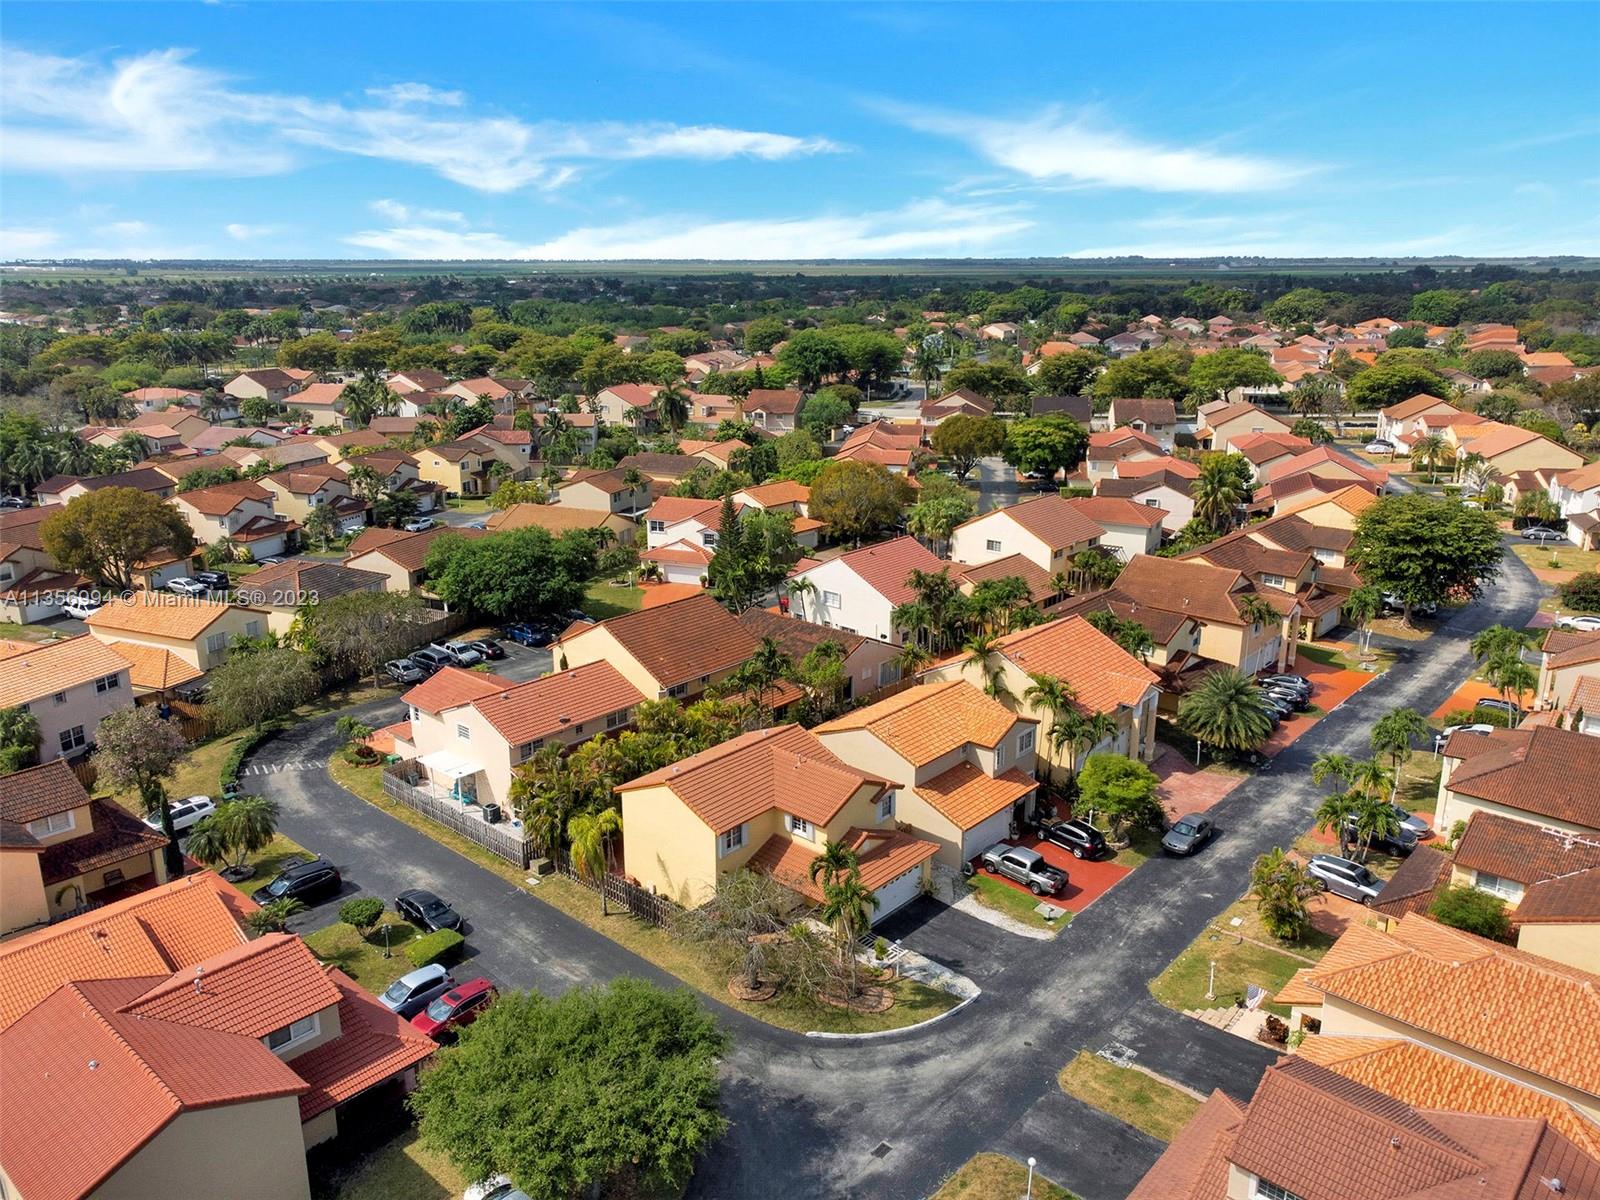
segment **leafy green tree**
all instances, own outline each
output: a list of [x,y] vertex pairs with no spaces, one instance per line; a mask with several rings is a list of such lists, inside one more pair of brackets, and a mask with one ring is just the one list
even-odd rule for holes
[[1105,360],[1101,354],[1088,350],[1074,350],[1048,356],[1040,360],[1033,384],[1045,395],[1079,395],[1088,393]]
[[372,592],[360,591],[327,598],[304,606],[296,616],[294,642],[320,660],[330,662],[358,677],[371,676],[376,680],[383,663],[405,652],[417,643],[416,626],[425,616],[425,607],[416,592]]
[[181,494],[194,490],[219,484],[235,482],[242,478],[238,469],[232,466],[201,467],[184,475],[177,483],[175,489],[176,493]]
[[275,801],[259,795],[241,795],[220,803],[215,811],[194,826],[189,837],[189,853],[200,861],[219,864],[234,856],[233,872],[242,872],[248,856],[261,851],[271,844],[276,833],[279,809]]
[[707,583],[714,595],[734,612],[742,612],[761,602],[774,592],[803,552],[793,534],[794,514],[774,510],[737,513],[730,492],[723,499],[717,547],[707,571]]
[[375,416],[391,411],[395,405],[396,397],[383,382],[372,376],[366,376],[346,384],[340,395],[346,417],[356,428],[365,428]]
[[1397,595],[1404,604],[1402,619],[1408,625],[1413,606],[1426,603],[1439,604],[1453,597],[1475,597],[1499,572],[1502,554],[1500,532],[1492,515],[1447,500],[1416,493],[1381,498],[1358,516],[1349,558],[1367,583]]
[[375,897],[359,897],[343,903],[339,909],[339,919],[355,928],[364,936],[374,929],[382,918],[385,910],[383,901]]
[[819,392],[809,398],[802,408],[799,419],[801,426],[819,441],[827,440],[835,429],[849,422],[855,413],[850,404],[830,389]]
[[103,586],[124,591],[132,589],[134,566],[164,551],[181,558],[193,551],[194,537],[190,526],[170,503],[136,488],[109,487],[78,496],[39,525],[39,535],[47,553],[61,568],[88,576]]
[[935,428],[931,438],[932,449],[950,466],[958,480],[965,480],[980,459],[999,454],[1005,445],[1007,437],[1007,425],[998,418],[959,414],[947,418]]
[[1509,940],[1511,925],[1505,902],[1502,898],[1480,890],[1468,884],[1455,884],[1436,891],[1428,914],[1441,923],[1492,940],[1504,942]]
[[1454,453],[1453,448],[1441,434],[1430,432],[1417,439],[1411,446],[1410,457],[1414,469],[1425,466],[1430,470],[1430,483],[1436,483],[1438,468],[1441,463],[1450,461]]
[[1251,893],[1256,899],[1257,909],[1268,932],[1281,940],[1295,942],[1303,938],[1311,928],[1310,911],[1307,902],[1316,889],[1313,881],[1302,864],[1287,855],[1280,846],[1257,857],[1251,869]]
[[793,673],[795,665],[790,655],[786,653],[774,638],[763,636],[751,656],[724,680],[719,691],[726,695],[744,692],[751,696],[756,715],[756,725],[763,728],[771,724],[772,713],[767,701],[768,694]]
[[999,404],[1008,404],[1028,395],[1032,389],[1032,381],[1019,366],[1004,363],[967,361],[953,367],[944,374],[944,391],[949,392],[966,389]]
[[1058,472],[1070,472],[1082,462],[1088,445],[1088,434],[1078,423],[1062,415],[1051,414],[1035,418],[1022,418],[1009,423],[1002,451],[1003,459],[1016,470],[1024,474],[1052,477]]
[[829,377],[844,371],[847,367],[845,352],[836,334],[829,330],[819,329],[804,329],[793,332],[778,350],[777,358],[779,366],[790,374],[802,391],[813,392]]
[[1315,444],[1327,443],[1333,441],[1333,435],[1321,421],[1306,417],[1302,417],[1294,422],[1290,431],[1293,436],[1303,438]]
[[41,737],[40,725],[36,716],[31,712],[19,706],[0,709],[0,775],[9,774],[20,769],[29,763],[37,752]]
[[287,713],[318,694],[321,689],[321,680],[305,654],[291,648],[279,647],[246,654],[233,653],[209,673],[205,707],[223,729],[260,728],[268,722]]
[[1200,402],[1223,398],[1228,392],[1240,387],[1267,387],[1283,383],[1282,379],[1266,356],[1249,349],[1238,347],[1226,347],[1195,359],[1187,374],[1189,396]]
[[821,463],[823,459],[823,448],[818,438],[807,429],[801,428],[785,434],[773,440],[772,444],[776,453],[776,471],[781,472],[790,470],[803,463]]
[[1345,790],[1336,792],[1324,798],[1313,816],[1316,830],[1323,832],[1333,832],[1338,841],[1340,857],[1348,858],[1350,854],[1349,845],[1352,819],[1355,815],[1359,797],[1353,791]]
[[1113,753],[1090,754],[1078,771],[1077,778],[1081,806],[1104,815],[1117,833],[1130,827],[1160,828],[1165,814],[1156,793],[1160,780],[1145,764],[1133,758]]
[[1144,660],[1155,648],[1154,639],[1149,629],[1137,620],[1121,618],[1109,609],[1103,609],[1086,615],[1085,619],[1092,626],[1109,637],[1129,653]]
[[1425,329],[1419,326],[1410,326],[1391,331],[1385,339],[1388,348],[1409,348],[1424,349],[1427,345],[1427,334]]
[[1188,377],[1195,357],[1187,349],[1161,348],[1139,352],[1109,363],[1094,384],[1093,393],[1097,398],[1166,398],[1181,400],[1187,396],[1189,388]]
[[1226,667],[1209,673],[1180,701],[1177,724],[1200,743],[1226,750],[1252,749],[1270,735],[1272,727],[1254,680],[1235,669]]
[[1452,394],[1452,387],[1435,369],[1415,363],[1379,363],[1362,372],[1349,382],[1346,388],[1346,396],[1353,408],[1362,411],[1386,408],[1418,394],[1428,394],[1448,399]]
[[1461,319],[1467,299],[1465,293],[1444,289],[1436,289],[1417,293],[1413,298],[1407,315],[1409,319],[1436,326],[1455,326]]
[[163,719],[153,705],[120,708],[102,718],[96,732],[96,748],[92,760],[100,777],[115,790],[131,789],[137,791],[141,809],[146,816],[159,814],[162,832],[169,840],[164,852],[168,879],[179,879],[185,872],[166,792],[166,784],[188,756],[190,747],[175,723]]
[[1288,329],[1311,325],[1325,317],[1330,307],[1331,299],[1328,293],[1316,288],[1305,287],[1292,289],[1276,299],[1263,309],[1263,319],[1275,328]]
[[970,497],[964,493],[957,495],[947,495],[930,498],[925,497],[910,509],[907,518],[907,532],[926,541],[936,554],[940,554],[951,538],[954,528],[975,515],[975,507]]
[[880,465],[856,460],[828,462],[812,483],[808,511],[810,516],[827,524],[834,537],[857,545],[891,527],[898,521],[908,498],[909,490],[904,481]]
[[253,936],[258,937],[268,934],[285,932],[290,918],[306,910],[306,905],[295,898],[284,897],[267,901],[244,918],[244,924]]
[[1600,613],[1600,571],[1587,571],[1579,574],[1569,581],[1558,586],[1557,591],[1563,605],[1575,612],[1584,613]]
[[446,602],[501,622],[545,617],[578,606],[597,566],[594,539],[581,530],[555,537],[542,528],[532,527],[495,533],[471,541],[451,533],[440,537],[429,547],[424,566],[431,586]]
[[668,991],[646,981],[624,977],[603,988],[573,989],[554,1001],[532,993],[507,992],[465,1031],[456,1047],[443,1048],[411,1097],[424,1145],[447,1157],[468,1180],[505,1172],[534,1200],[568,1200],[577,1195],[673,1194],[683,1188],[698,1156],[724,1134],[728,1124],[719,1111],[718,1066],[729,1040],[686,988]]
[[745,327],[742,340],[746,352],[752,354],[766,354],[779,342],[783,340],[788,331],[783,320],[776,317],[764,317],[752,320]]

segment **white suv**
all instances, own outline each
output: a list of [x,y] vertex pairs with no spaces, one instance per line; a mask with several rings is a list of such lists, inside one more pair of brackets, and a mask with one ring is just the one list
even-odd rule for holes
[[[213,814],[216,810],[216,803],[209,796],[197,795],[170,804],[174,832],[181,836],[203,819]],[[143,818],[143,823],[156,832],[162,832],[161,813],[155,812]]]

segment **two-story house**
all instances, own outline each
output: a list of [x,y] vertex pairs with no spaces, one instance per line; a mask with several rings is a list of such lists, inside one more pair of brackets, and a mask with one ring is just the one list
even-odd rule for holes
[[1050,575],[1068,570],[1073,555],[1100,544],[1107,531],[1072,501],[1058,495],[1045,495],[977,516],[956,527],[950,539],[950,556],[955,563],[977,565],[1019,554]]
[[631,482],[618,470],[602,471],[590,469],[581,469],[570,472],[555,488],[555,503],[593,510],[597,509],[636,519],[651,505],[653,497],[648,480],[641,475],[636,482]]
[[1557,472],[1550,476],[1546,491],[1567,523],[1567,539],[1581,549],[1594,549],[1600,546],[1600,463],[1594,463],[1586,466]]
[[794,430],[804,402],[804,395],[798,389],[753,389],[742,404],[744,419],[760,429],[776,435]]
[[652,432],[660,425],[655,400],[661,389],[655,385],[624,383],[602,388],[591,398],[591,405],[607,423],[626,426],[640,432]]
[[101,641],[85,634],[44,643],[0,640],[0,709],[20,708],[32,715],[40,726],[39,760],[45,762],[62,757],[80,757],[94,740],[100,721],[112,712],[135,703],[128,662]]
[[478,496],[493,490],[488,471],[489,464],[499,458],[494,452],[472,440],[457,441],[424,447],[413,453],[420,478],[443,488],[447,496]]
[[472,538],[486,536],[488,531],[437,525],[432,529],[415,533],[380,527],[371,527],[362,531],[349,545],[342,561],[345,566],[382,575],[386,580],[385,591],[406,591],[421,587],[426,577],[426,556],[434,541],[441,536]]
[[140,467],[131,470],[106,475],[90,476],[55,475],[37,484],[34,491],[40,506],[69,503],[80,496],[107,488],[133,488],[159,498],[169,498],[175,493],[175,483],[168,477],[151,467]]
[[905,536],[860,548],[821,563],[805,560],[791,573],[786,589],[797,614],[811,621],[897,645],[903,643],[904,631],[894,628],[893,609],[916,598],[907,581],[913,571],[935,573],[951,569],[951,564],[941,560],[913,537]]
[[272,494],[274,510],[278,516],[304,525],[311,512],[324,503],[338,508],[349,508],[352,513],[365,510],[365,501],[341,506],[337,502],[355,500],[346,472],[336,465],[321,463],[283,469],[260,477],[256,482]]
[[306,605],[323,603],[339,596],[363,591],[377,592],[386,590],[387,576],[376,572],[359,570],[338,563],[302,558],[290,558],[278,563],[267,565],[235,582],[235,596],[238,602],[266,611],[269,630],[280,635],[287,635]]
[[172,502],[193,530],[197,544],[209,545],[224,538],[248,549],[256,559],[283,554],[292,548],[301,527],[296,522],[279,517],[275,510],[275,490],[255,482],[242,480],[177,493]]
[[1380,410],[1376,440],[1387,442],[1397,450],[1408,450],[1412,439],[1411,434],[1414,422],[1429,415],[1448,417],[1459,415],[1470,415],[1447,400],[1430,394],[1421,393]]
[[1443,764],[1432,827],[1444,834],[1481,811],[1590,838],[1600,829],[1600,739],[1578,732],[1542,726],[1481,734],[1457,730],[1442,749]]
[[238,400],[251,399],[264,399],[283,405],[299,388],[302,382],[286,371],[278,368],[261,368],[242,372],[227,381],[222,389],[225,394]]
[[1174,461],[1154,438],[1138,430],[1125,426],[1120,428],[1090,433],[1080,476],[1074,475],[1075,481],[1080,478],[1092,485],[1104,478],[1122,476],[1125,464],[1137,462],[1168,463]]
[[1129,427],[1147,435],[1157,442],[1167,454],[1174,449],[1177,424],[1176,403],[1170,399],[1146,398],[1133,399],[1117,398],[1110,401],[1108,417],[1111,428]]
[[91,614],[86,623],[94,637],[113,646],[124,642],[166,651],[203,673],[225,660],[230,643],[240,637],[259,638],[268,631],[268,613],[261,609],[155,591],[140,591],[125,599],[112,599]]
[[613,617],[595,624],[576,623],[567,629],[552,649],[558,671],[600,661],[608,662],[647,699],[670,697],[686,701],[702,694],[709,685],[719,682],[751,657],[759,642],[741,623],[709,594],[700,593],[654,607]]
[[1200,445],[1207,449],[1222,452],[1231,450],[1233,438],[1266,432],[1291,433],[1291,423],[1248,403],[1223,401],[1213,401],[1198,408],[1198,423],[1195,436]]
[[1162,535],[1174,534],[1188,524],[1193,517],[1192,478],[1179,472],[1158,467],[1146,473],[1135,473],[1126,477],[1114,476],[1101,478],[1094,483],[1094,496],[1125,499],[1163,512]]

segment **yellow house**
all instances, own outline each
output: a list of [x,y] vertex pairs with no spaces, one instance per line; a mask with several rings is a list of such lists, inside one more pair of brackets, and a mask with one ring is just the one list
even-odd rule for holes
[[758,647],[757,639],[708,593],[701,593],[652,608],[627,613],[596,624],[576,624],[568,629],[553,647],[557,669],[571,668],[606,660],[646,698],[693,699],[748,660]]
[[747,868],[764,871],[814,902],[821,897],[808,872],[811,861],[831,842],[845,842],[857,851],[862,884],[875,895],[874,921],[884,918],[922,893],[936,845],[895,829],[897,790],[887,781],[846,765],[811,733],[793,724],[746,734],[620,786],[624,833],[624,871],[647,887],[691,907],[713,898],[719,877]]
[[381,575],[386,579],[385,591],[405,591],[420,587],[424,583],[426,557],[429,549],[438,537],[446,535],[470,539],[487,536],[486,531],[437,525],[432,529],[415,533],[375,526],[366,529],[350,543],[343,561],[345,566]]
[[1547,470],[1560,471],[1582,467],[1586,461],[1581,454],[1529,429],[1492,422],[1473,425],[1450,426],[1444,436],[1456,446],[1458,455],[1475,454],[1482,456],[1488,468],[1497,475],[1510,476],[1523,471]]
[[346,594],[363,591],[387,591],[388,576],[374,572],[359,570],[336,563],[297,558],[266,566],[238,580],[234,593],[238,602],[266,611],[268,627],[274,634],[287,635],[305,605],[325,602]]
[[131,643],[168,651],[197,670],[208,671],[226,659],[229,643],[240,637],[262,637],[269,629],[266,610],[160,592],[141,591],[125,599],[112,599],[86,619],[92,635],[108,644]]
[[823,745],[849,765],[891,782],[897,788],[896,816],[920,837],[938,844],[937,861],[954,869],[1008,836],[1013,820],[1029,816],[1038,783],[1034,775],[1038,721],[1017,715],[961,678],[918,685],[822,725],[815,730]]
[[1224,452],[1229,450],[1233,439],[1256,433],[1273,432],[1289,434],[1292,424],[1249,403],[1216,401],[1201,406],[1198,411],[1199,420],[1195,435],[1197,441],[1207,449]]
[[333,504],[339,500],[351,498],[352,494],[345,472],[333,464],[319,463],[288,468],[262,476],[257,482],[272,494],[274,509],[279,516],[304,524],[313,509],[322,504]]
[[423,448],[415,452],[414,456],[421,479],[440,485],[449,495],[470,496],[485,494],[491,489],[486,469],[496,456],[483,447],[471,443],[457,441]]
[[84,905],[106,903],[166,882],[164,852],[168,840],[114,805],[91,799],[65,761],[59,758],[0,778],[0,936],[45,923]]
[[1377,496],[1369,489],[1356,483],[1328,493],[1320,493],[1295,503],[1279,507],[1276,514],[1280,516],[1294,515],[1319,528],[1354,531],[1359,515],[1377,501]]
[[249,549],[257,559],[283,553],[299,532],[296,522],[277,516],[274,491],[255,482],[242,480],[177,493],[172,502],[188,523],[199,545],[209,545],[221,539],[228,539]]

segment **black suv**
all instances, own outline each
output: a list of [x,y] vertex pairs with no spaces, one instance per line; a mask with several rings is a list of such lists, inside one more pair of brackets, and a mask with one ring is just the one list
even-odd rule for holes
[[287,867],[256,893],[257,897],[267,900],[294,899],[306,904],[318,902],[338,895],[342,888],[342,878],[337,868],[321,857]]
[[230,577],[224,572],[218,571],[204,570],[195,572],[190,576],[195,580],[214,590],[227,590],[231,585]]
[[1103,833],[1085,821],[1075,819],[1057,820],[1048,818],[1040,823],[1040,833],[1047,840],[1072,852],[1075,858],[1094,860],[1106,852],[1107,844]]

